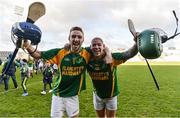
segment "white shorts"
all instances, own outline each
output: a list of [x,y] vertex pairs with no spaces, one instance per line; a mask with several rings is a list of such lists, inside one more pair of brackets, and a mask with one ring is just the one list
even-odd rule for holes
[[101,110],[105,108],[105,109],[110,110],[117,110],[117,96],[109,98],[105,98],[105,99],[100,98],[97,94],[93,92],[93,97],[94,109],[97,110]]
[[57,117],[60,118],[62,117],[64,112],[66,111],[68,117],[70,117],[75,116],[79,114],[79,104],[78,95],[70,97],[61,97],[53,95],[52,97],[51,112],[51,117],[53,118]]

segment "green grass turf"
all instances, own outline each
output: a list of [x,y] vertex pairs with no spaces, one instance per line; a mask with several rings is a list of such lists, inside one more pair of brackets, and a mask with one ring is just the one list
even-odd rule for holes
[[[120,117],[180,117],[180,66],[168,64],[162,65],[151,65],[157,80],[160,86],[160,91],[157,90],[147,66],[142,64],[143,65],[132,64],[122,65],[118,67],[119,74],[119,78],[120,94],[118,97],[118,107],[117,116]],[[17,73],[17,77],[19,88],[18,90],[15,90],[11,79],[9,84],[10,88],[8,93],[4,95],[4,86],[0,84],[0,117],[49,117],[50,112],[51,98],[51,94],[41,95],[40,93],[43,87],[42,80],[42,75],[40,74],[36,75],[32,78],[29,79],[27,83],[29,96],[23,97],[21,95],[23,92],[20,83],[21,81],[19,75],[19,70]],[[95,112],[93,108],[92,95],[92,85],[89,76],[87,76],[87,90],[82,92],[79,97],[80,101],[80,117],[94,117],[96,116]]]

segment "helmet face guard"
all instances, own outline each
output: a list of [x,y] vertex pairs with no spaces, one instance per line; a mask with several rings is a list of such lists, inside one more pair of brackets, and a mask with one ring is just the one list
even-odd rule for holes
[[30,40],[32,45],[38,45],[40,41],[42,33],[40,29],[35,25],[31,23],[25,22],[19,22],[15,23],[12,27],[11,32],[12,39],[15,44],[17,44],[15,43],[19,40]]
[[160,34],[156,31],[152,29],[147,29],[149,30],[146,30],[140,33],[139,37],[138,35],[137,46],[138,44],[138,49],[141,55],[145,58],[150,59],[154,59],[160,57],[161,54],[163,50],[162,44],[162,40]]

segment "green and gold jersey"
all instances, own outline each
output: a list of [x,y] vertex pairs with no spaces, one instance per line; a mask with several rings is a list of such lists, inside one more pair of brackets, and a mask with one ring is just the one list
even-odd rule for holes
[[107,64],[101,59],[102,60],[97,60],[92,58],[89,63],[87,67],[88,72],[91,78],[93,83],[94,89],[97,95],[101,98],[109,98],[115,96],[117,96],[119,93],[118,81],[117,76],[117,65],[121,64],[122,63],[126,61],[122,59],[124,58],[123,57],[121,53],[114,53],[112,54],[113,58],[113,63],[109,64]]
[[85,74],[86,66],[89,61],[90,57],[90,54],[88,50],[82,47],[79,53],[73,53],[68,50],[66,50],[62,48],[63,49],[54,49],[47,51],[41,53],[42,58],[49,61],[51,63],[58,65],[58,76],[57,80],[55,84],[54,91],[53,93],[62,97],[67,97],[74,96],[80,93],[81,90],[85,89]]

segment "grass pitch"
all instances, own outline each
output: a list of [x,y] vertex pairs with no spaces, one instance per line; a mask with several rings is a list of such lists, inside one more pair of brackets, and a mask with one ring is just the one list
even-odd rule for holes
[[[180,117],[180,66],[176,64],[169,64],[153,64],[152,67],[153,70],[160,87],[160,91],[157,90],[147,66],[143,64],[130,64],[120,65],[118,69],[119,73],[119,78],[120,94],[118,97],[118,107],[117,116],[120,117]],[[50,115],[51,98],[51,94],[49,93],[45,95],[41,95],[40,93],[42,89],[43,85],[42,80],[42,76],[40,73],[32,78],[28,79],[27,85],[29,96],[23,97],[21,96],[23,92],[21,85],[19,70],[17,72],[17,77],[19,89],[14,89],[11,78],[9,84],[9,92],[5,94],[4,91],[4,85],[0,84],[0,117],[49,117]],[[91,81],[87,74],[87,90],[82,92],[79,97],[80,101],[80,117],[95,117],[96,115],[93,107],[92,94],[93,89]]]

